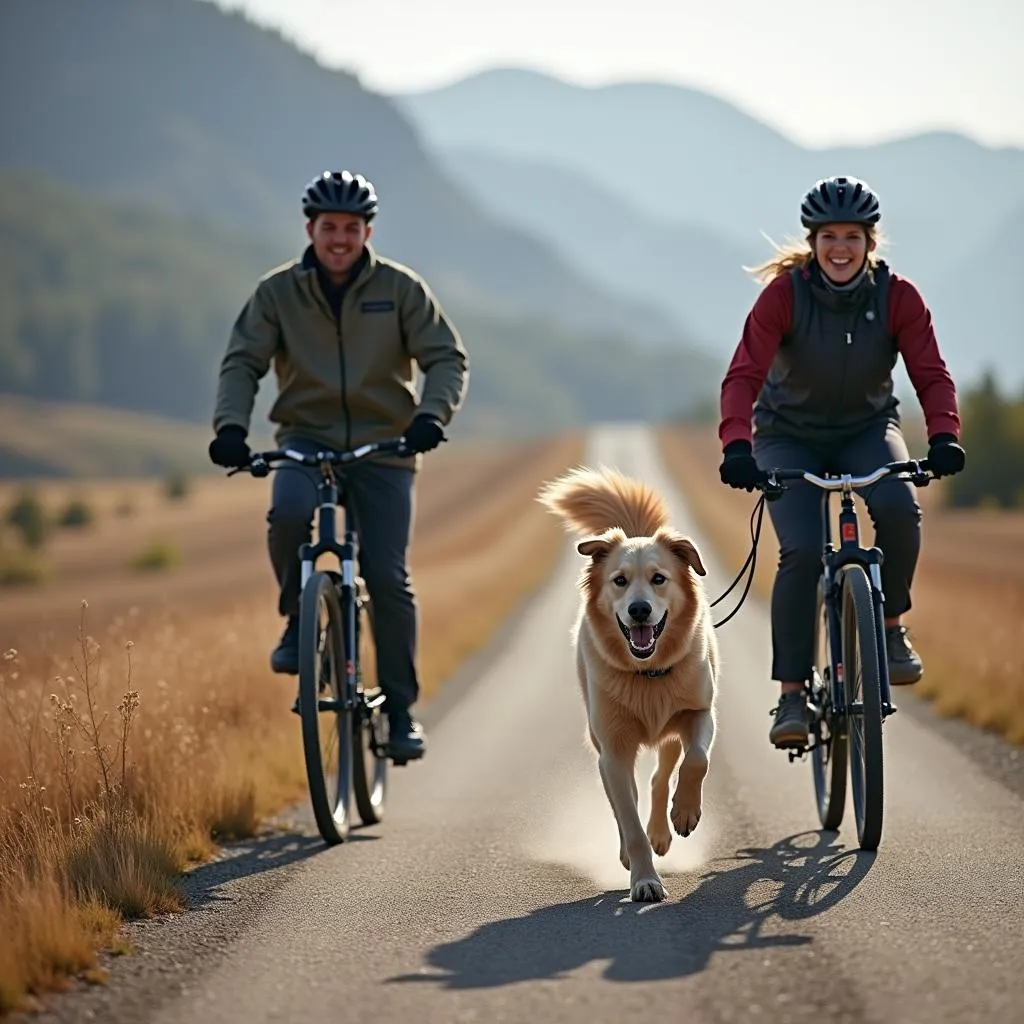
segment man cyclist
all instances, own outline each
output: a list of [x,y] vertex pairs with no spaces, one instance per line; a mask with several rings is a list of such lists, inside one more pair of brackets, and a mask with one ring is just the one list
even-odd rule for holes
[[[425,754],[425,734],[410,710],[420,694],[416,663],[418,608],[407,561],[413,515],[415,475],[423,455],[443,441],[443,430],[462,403],[468,383],[468,358],[460,337],[425,280],[409,268],[378,255],[369,243],[379,206],[375,188],[364,176],[344,170],[324,173],[310,181],[301,200],[309,243],[301,258],[289,261],[263,275],[235,321],[220,369],[209,456],[220,467],[245,467],[251,454],[247,439],[258,384],[274,363],[278,394],[269,415],[278,445],[310,453],[324,447],[342,450],[403,434],[413,455],[380,457],[345,470],[345,501],[360,536],[360,568],[373,606],[379,682],[387,698],[390,756],[401,763]],[[298,674],[298,616],[301,584],[298,548],[311,538],[317,496],[313,469],[287,463],[275,474],[267,519],[269,555],[279,588],[279,611],[288,621],[270,660],[273,672]],[[423,389],[417,403],[414,367],[423,371]]]

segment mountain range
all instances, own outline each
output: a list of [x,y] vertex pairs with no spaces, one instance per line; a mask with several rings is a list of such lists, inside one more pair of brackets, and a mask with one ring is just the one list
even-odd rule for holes
[[871,146],[806,149],[725,101],[693,89],[661,83],[634,82],[595,87],[578,86],[535,71],[507,68],[477,73],[440,88],[395,95],[400,107],[413,119],[436,157],[488,211],[525,230],[529,229],[608,285],[615,279],[629,295],[656,302],[722,356],[735,345],[743,317],[756,294],[742,268],[771,255],[769,238],[779,243],[800,235],[799,202],[816,179],[832,174],[851,174],[867,180],[881,197],[887,260],[921,288],[932,309],[950,367],[962,378],[976,377],[988,365],[1018,381],[1024,378],[1024,350],[1018,343],[1023,303],[1018,289],[1003,287],[1012,267],[1024,264],[1024,235],[1016,228],[1024,219],[1024,149],[991,149],[955,133],[928,133]]

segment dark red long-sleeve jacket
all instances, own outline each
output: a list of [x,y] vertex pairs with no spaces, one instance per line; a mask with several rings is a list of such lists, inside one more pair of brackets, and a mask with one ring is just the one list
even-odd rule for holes
[[[782,274],[763,289],[747,317],[740,342],[735,351],[722,384],[721,392],[719,436],[723,447],[736,440],[751,440],[754,405],[775,359],[784,336],[790,330],[794,306],[793,283],[789,274]],[[910,280],[890,271],[888,328],[895,341],[923,410],[929,438],[939,433],[950,433],[959,439],[961,427],[955,386],[939,350],[930,313],[919,290]]]

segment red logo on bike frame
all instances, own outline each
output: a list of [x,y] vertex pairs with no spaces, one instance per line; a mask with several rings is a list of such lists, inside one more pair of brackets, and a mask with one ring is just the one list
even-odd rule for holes
[[841,527],[841,535],[843,543],[855,543],[857,540],[857,524],[853,522],[844,522]]

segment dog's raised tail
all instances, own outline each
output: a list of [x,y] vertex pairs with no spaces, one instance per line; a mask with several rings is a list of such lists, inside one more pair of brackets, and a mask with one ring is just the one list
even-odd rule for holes
[[668,510],[663,500],[653,488],[605,466],[595,469],[580,465],[543,486],[538,496],[538,501],[563,520],[568,528],[584,534],[598,534],[618,526],[629,536],[650,536],[669,522]]

